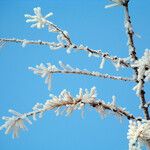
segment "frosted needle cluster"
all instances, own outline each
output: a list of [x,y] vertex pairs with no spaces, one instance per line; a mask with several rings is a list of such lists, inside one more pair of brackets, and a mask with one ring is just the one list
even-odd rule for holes
[[33,15],[25,14],[25,17],[29,19],[26,20],[27,23],[34,22],[36,22],[30,26],[33,28],[33,27],[40,28],[44,28],[44,26],[47,22],[47,20],[46,19],[54,14],[51,12],[49,13],[45,16],[43,16],[41,12],[41,8],[39,7],[34,8],[33,10],[35,14],[36,15]]
[[132,66],[132,67],[137,68],[138,68],[137,72],[138,71],[137,81],[138,81],[137,85],[132,89],[135,90],[137,95],[139,96],[141,91],[143,87],[143,82],[145,81],[149,81],[150,79],[150,50],[148,49],[146,49],[143,56],[141,57],[142,58],[136,61],[135,62]]
[[130,0],[109,0],[113,2],[113,4],[107,5],[106,4],[105,8],[109,8],[117,6],[119,6],[123,5],[129,1]]
[[128,118],[136,119],[135,118],[135,117],[124,109],[124,108],[116,106],[116,99],[114,95],[112,98],[112,102],[110,103],[106,103],[102,100],[97,100],[97,95],[96,88],[92,86],[91,90],[85,89],[84,91],[81,87],[79,91],[79,92],[76,96],[72,96],[70,92],[66,90],[64,90],[57,96],[51,94],[49,99],[44,103],[36,103],[33,107],[31,112],[26,113],[22,114],[17,112],[14,110],[10,110],[8,111],[14,115],[11,117],[2,117],[5,122],[4,124],[0,126],[0,130],[4,129],[5,128],[6,129],[5,134],[9,134],[12,130],[13,134],[13,138],[18,137],[18,136],[20,129],[27,129],[25,125],[24,124],[25,121],[30,124],[32,124],[32,123],[29,119],[29,117],[32,117],[34,121],[35,119],[36,121],[37,115],[40,119],[47,111],[54,110],[57,116],[60,115],[65,114],[66,116],[70,115],[76,110],[80,110],[81,112],[81,116],[83,116],[85,107],[86,106],[94,108],[102,117],[107,114],[108,111],[113,112],[113,114],[121,117],[124,116]]
[[128,132],[127,137],[129,141],[129,150],[142,150],[142,146],[145,144],[149,150],[150,148],[150,121],[144,120],[142,122],[136,121],[138,122],[133,121],[129,121],[129,128]]
[[24,125],[24,121],[28,122],[29,124],[33,124],[32,123],[28,118],[26,115],[27,114],[21,114],[17,112],[14,110],[11,109],[8,111],[14,115],[11,117],[2,117],[2,119],[6,121],[5,122],[1,127],[0,125],[0,130],[3,130],[1,129],[6,128],[5,134],[9,134],[12,130],[13,134],[13,138],[19,137],[18,136],[20,128],[21,129],[27,130],[26,126]]

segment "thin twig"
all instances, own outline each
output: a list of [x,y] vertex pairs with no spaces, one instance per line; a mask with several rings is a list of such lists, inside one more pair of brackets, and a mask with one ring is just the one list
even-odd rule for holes
[[84,75],[93,76],[101,78],[106,78],[115,80],[130,81],[136,81],[132,78],[128,78],[117,76],[110,75],[108,74],[104,74],[97,72],[91,72],[87,70],[81,70],[78,68],[73,68],[69,65],[64,64],[61,62],[59,62],[60,66],[63,69],[58,69],[56,66],[51,64],[52,63],[47,63],[47,66],[43,65],[45,64],[36,65],[35,69],[34,67],[29,67],[29,69],[33,71],[36,74],[41,76],[42,77],[51,76],[53,74],[73,74]]
[[[79,46],[74,44],[72,45],[74,45],[73,48],[81,51],[85,51],[94,55],[98,56],[103,57],[108,60],[113,61],[111,62],[117,63],[119,59],[121,65],[125,66],[126,67],[132,67],[129,65],[131,64],[127,62],[120,58],[116,56],[112,56],[108,53],[103,52],[100,50],[95,50],[88,47],[81,48],[81,46],[79,49]],[[24,44],[22,43],[26,42],[26,44],[41,45],[46,45],[50,47],[50,46],[55,47],[57,47],[55,46],[59,47],[59,42],[56,46],[56,43],[44,41],[39,40],[37,41],[29,40],[25,40],[13,38],[0,38],[1,41],[8,42],[12,42]],[[67,48],[70,46],[66,45],[63,45],[63,48]]]
[[110,107],[110,105],[103,102],[103,100],[100,101],[91,103],[90,105],[94,107],[96,107],[102,105],[102,107],[106,109],[107,110],[113,111],[113,112],[118,114],[122,116],[124,116],[129,120],[133,119],[134,120],[141,121],[141,119],[140,118],[136,118],[134,115],[129,113],[128,111],[124,110],[120,107]]
[[60,32],[64,37],[67,41],[68,43],[68,45],[72,45],[72,42],[69,36],[66,36],[66,35],[62,29],[61,29],[56,25],[48,21],[45,23],[49,26],[51,26],[55,28],[57,32]]
[[147,102],[147,107],[149,107],[150,106],[150,102]]
[[129,53],[131,60],[134,61],[138,59],[138,57],[136,55],[136,49],[134,45],[134,40],[133,39],[134,33],[131,22],[130,15],[129,16],[128,2],[124,4],[125,12],[125,26],[128,39],[128,43]]
[[[132,26],[130,17],[129,13],[128,4],[129,0],[128,2],[124,4],[125,12],[125,24],[126,32],[128,37],[128,41],[129,53],[130,57],[133,62],[137,60],[138,60],[138,58],[136,54],[136,49],[134,43],[134,38],[133,40],[134,32]],[[148,108],[148,107],[145,106],[146,102],[145,98],[144,83],[144,75],[142,80],[141,78],[141,81],[136,80],[137,84],[140,82],[141,82],[141,88],[142,86],[140,93],[139,92],[139,96],[141,103],[141,107],[143,110],[145,118],[148,120],[150,119]],[[133,68],[135,72],[136,78],[138,77],[138,68],[134,67],[136,68]]]
[[22,114],[14,110],[10,109],[9,112],[16,116],[8,117],[4,117],[2,118],[6,121],[5,122],[4,124],[0,126],[0,130],[6,128],[5,134],[7,134],[11,132],[9,131],[13,131],[13,137],[17,137],[19,129],[25,129],[24,121],[26,121],[31,124],[33,123],[29,120],[29,117],[33,116],[33,120],[36,120],[36,117],[39,113],[39,117],[43,116],[43,112],[44,113],[50,110],[55,110],[56,115],[63,114],[65,111],[66,115],[70,115],[73,111],[77,110],[81,110],[83,112],[84,109],[86,105],[92,106],[98,112],[103,116],[105,114],[107,114],[107,111],[113,112],[113,114],[118,116],[121,117],[126,117],[129,121],[130,119],[138,121],[142,121],[142,119],[141,118],[137,118],[131,114],[123,108],[118,106],[117,107],[113,99],[111,103],[106,103],[102,100],[100,100],[96,101],[96,88],[94,87],[89,91],[86,89],[84,93],[82,89],[79,90],[79,94],[74,97],[68,91],[64,90],[61,92],[59,96],[54,96],[53,94],[51,99],[46,101],[44,104],[38,103],[32,108],[34,110],[33,111],[26,113]]
[[71,71],[67,70],[57,70],[55,71],[49,71],[50,74],[60,73],[61,74],[75,74],[84,75],[93,76],[101,78],[106,78],[116,80],[129,81],[133,81],[135,80],[131,78],[127,78],[118,76],[113,76],[108,74],[104,74],[97,72],[84,71],[80,70],[79,71],[75,70]]
[[147,106],[146,105],[145,93],[144,88],[144,82],[145,84],[144,79],[145,79],[143,76],[143,79],[140,79],[142,80],[137,82],[141,82],[142,86],[141,90],[139,94],[139,96],[141,103],[141,108],[142,108],[144,113],[144,117],[148,120],[150,120],[149,111]]
[[[45,108],[41,109],[40,109],[37,111],[36,112],[34,111],[26,113],[24,114],[28,117],[42,113],[46,112],[50,110],[52,110],[56,108],[66,106],[73,105],[77,105],[79,103],[83,103],[84,105],[88,105],[88,104],[94,108],[98,107],[96,106],[101,106],[106,110],[108,110],[114,112],[114,113],[119,115],[123,117],[125,117],[129,120],[134,119],[132,120],[141,121],[142,119],[140,117],[138,118],[134,116],[134,115],[123,109],[121,108],[123,107],[112,106],[109,104],[107,104],[102,100],[95,101],[87,103],[88,102],[84,103],[86,102],[82,102],[82,99],[77,99],[77,100],[72,102],[64,101],[57,104],[53,107],[48,107],[44,109]],[[20,119],[22,118],[17,118]]]

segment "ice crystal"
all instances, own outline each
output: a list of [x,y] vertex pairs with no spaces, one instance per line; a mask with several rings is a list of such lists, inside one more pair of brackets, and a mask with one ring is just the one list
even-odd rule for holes
[[40,28],[44,28],[44,27],[47,22],[47,20],[46,19],[54,14],[50,12],[51,13],[49,13],[45,16],[43,16],[41,12],[41,8],[39,7],[34,8],[33,10],[35,14],[36,15],[33,15],[25,14],[25,17],[29,19],[26,20],[27,23],[34,22],[36,22],[30,26],[33,28],[33,27]]
[[149,145],[150,147],[150,121],[144,120],[142,122],[138,121],[139,122],[131,121],[129,123],[129,128],[128,132],[127,137],[129,141],[129,150],[141,150],[144,143],[145,144],[146,144],[147,147],[150,148]]
[[36,65],[36,68],[30,67],[28,68],[34,72],[34,73],[40,75],[43,79],[45,76],[45,84],[49,85],[48,86],[49,91],[51,88],[51,76],[52,76],[51,72],[53,71],[57,71],[58,70],[55,65],[51,65],[50,63],[47,63],[47,67],[43,64],[41,63],[40,65]]
[[12,130],[13,134],[13,138],[19,137],[18,136],[20,128],[21,129],[27,130],[26,126],[24,125],[24,121],[28,122],[29,124],[33,124],[32,123],[28,118],[26,115],[27,114],[21,114],[15,111],[16,110],[11,110],[10,108],[9,112],[13,114],[15,116],[9,117],[5,117],[1,118],[6,121],[5,122],[1,127],[0,125],[0,130],[3,130],[1,129],[6,128],[5,134],[9,134]]
[[102,69],[103,69],[104,65],[106,60],[105,57],[103,57],[100,64],[99,68]]
[[138,61],[134,61],[136,62],[132,65],[132,67],[137,68],[138,68],[138,74],[137,78],[138,84],[132,89],[135,90],[137,95],[139,96],[142,89],[144,79],[145,81],[149,81],[150,79],[150,50],[148,49],[146,49],[143,56]]

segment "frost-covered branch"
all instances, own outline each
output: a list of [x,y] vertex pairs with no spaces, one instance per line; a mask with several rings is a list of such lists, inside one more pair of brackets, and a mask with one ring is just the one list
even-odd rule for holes
[[116,56],[112,56],[108,53],[97,50],[92,49],[87,46],[74,44],[72,40],[67,31],[63,30],[53,23],[46,19],[54,14],[51,12],[44,16],[42,15],[40,6],[33,9],[34,15],[25,14],[26,19],[27,17],[26,23],[34,23],[30,26],[33,28],[35,27],[39,29],[46,27],[49,32],[57,33],[57,42],[47,42],[39,40],[37,41],[28,40],[24,39],[24,40],[13,38],[0,38],[0,48],[4,46],[5,44],[10,42],[19,43],[24,47],[31,44],[48,46],[50,49],[55,50],[65,48],[67,53],[70,53],[73,49],[87,52],[88,56],[102,57],[102,60],[100,64],[100,68],[103,68],[105,60],[109,60],[115,65],[116,69],[123,67],[127,67],[132,68],[135,72],[135,78],[128,78],[106,74],[103,74],[99,72],[85,70],[81,70],[78,68],[74,68],[59,61],[60,69],[53,65],[47,62],[47,65],[41,64],[34,67],[29,67],[34,73],[44,78],[45,78],[45,83],[48,84],[48,88],[51,89],[51,78],[53,74],[75,74],[91,76],[116,80],[128,81],[132,81],[136,83],[133,89],[136,91],[136,95],[140,98],[140,108],[143,110],[145,119],[140,117],[136,118],[135,116],[131,114],[124,108],[120,107],[116,105],[116,100],[115,96],[112,97],[112,101],[109,103],[107,103],[102,100],[97,98],[95,86],[89,91],[86,89],[84,93],[82,89],[79,90],[79,94],[74,97],[68,91],[64,90],[61,92],[59,96],[50,95],[51,98],[44,103],[38,103],[33,107],[31,112],[25,113],[22,114],[11,109],[8,111],[14,115],[10,117],[5,117],[1,118],[6,122],[0,126],[0,130],[6,128],[5,135],[13,131],[13,138],[18,137],[19,131],[21,129],[26,129],[25,122],[32,124],[31,120],[28,119],[32,117],[34,121],[38,117],[42,117],[44,113],[45,113],[51,110],[55,111],[56,115],[66,114],[66,116],[70,115],[76,110],[81,110],[82,116],[86,106],[94,108],[102,117],[110,113],[114,114],[120,118],[124,117],[130,120],[129,125],[128,135],[129,143],[129,150],[141,150],[142,144],[146,144],[150,150],[150,117],[149,110],[150,102],[146,102],[144,88],[145,82],[150,80],[150,50],[146,49],[144,54],[139,60],[136,54],[136,49],[134,43],[134,32],[133,30],[128,7],[129,0],[110,0],[112,4],[106,6],[106,8],[117,6],[124,7],[125,13],[125,19],[124,23],[128,40],[129,57],[125,58],[120,58]]
[[22,47],[24,47],[28,45],[42,45],[40,46],[44,45],[49,47],[50,49],[55,50],[62,48],[65,48],[67,53],[70,53],[72,49],[78,50],[81,51],[85,51],[87,52],[89,57],[93,56],[97,57],[101,57],[111,61],[115,64],[113,65],[118,65],[118,67],[122,67],[120,66],[127,67],[131,67],[129,61],[128,63],[128,59],[124,58],[120,58],[117,56],[112,56],[108,53],[107,52],[103,52],[100,50],[95,50],[90,48],[86,46],[80,45],[79,46],[74,44],[71,46],[69,46],[65,44],[63,44],[59,42],[55,43],[57,42],[52,42],[37,40],[38,41],[29,40],[23,39],[25,40],[13,38],[0,38],[1,43],[1,47],[5,44],[11,42],[17,43],[21,43]]
[[128,132],[127,137],[129,140],[129,150],[141,150],[144,144],[145,145],[146,145],[148,149],[149,150],[150,148],[150,122],[149,120],[135,121],[130,120],[129,124],[129,128]]
[[143,59],[138,60],[138,57],[136,55],[136,49],[134,45],[134,39],[133,41],[134,32],[132,27],[131,20],[129,15],[128,2],[124,5],[125,11],[125,25],[126,31],[128,38],[129,56],[130,54],[131,61],[135,62],[132,66],[134,69],[137,80],[137,85],[132,89],[136,90],[136,93],[139,97],[141,101],[141,106],[139,106],[143,109],[145,118],[150,120],[148,108],[145,104],[146,104],[145,95],[144,86],[145,78],[150,78],[149,75],[145,75],[150,72],[149,70],[149,66],[150,58],[147,50],[144,55],[146,55],[141,58]]
[[147,104],[147,107],[150,107],[150,102],[147,102],[146,106]]
[[92,56],[101,57],[111,61],[116,64],[118,65],[116,66],[122,67],[120,66],[130,67],[130,63],[127,60],[127,59],[116,57],[118,56],[112,56],[108,53],[105,52],[105,53],[100,50],[94,50],[88,47],[81,44],[82,45],[78,45],[74,44],[69,35],[68,32],[63,30],[56,25],[46,19],[54,14],[50,13],[48,13],[44,18],[42,14],[41,13],[41,8],[39,7],[33,9],[35,14],[34,16],[27,14],[24,16],[28,18],[26,21],[28,23],[33,22],[35,23],[30,26],[33,27],[39,28],[43,28],[46,26],[48,27],[48,31],[51,32],[58,33],[57,38],[58,42],[45,42],[40,40],[36,41],[24,40],[12,38],[10,39],[4,38],[0,38],[0,42],[3,45],[4,42],[12,42],[21,43],[23,47],[24,47],[29,44],[46,45],[50,47],[51,49],[56,50],[61,48],[65,48],[67,53],[70,53],[72,49],[81,50],[79,51],[84,51],[88,52],[88,56]]
[[35,69],[34,67],[29,67],[29,69],[33,71],[35,74],[39,75],[44,78],[45,77],[46,77],[45,82],[47,85],[48,83],[48,88],[50,89],[51,78],[52,74],[59,74],[57,73],[64,74],[75,74],[84,75],[93,76],[101,78],[106,78],[116,80],[129,81],[133,81],[135,80],[131,78],[127,78],[118,76],[113,76],[108,74],[104,74],[97,72],[91,71],[93,72],[91,72],[87,70],[81,70],[78,68],[73,68],[69,65],[67,65],[63,63],[60,60],[59,62],[61,69],[59,69],[54,65],[50,64],[52,63],[47,63],[47,66],[43,65],[45,64],[36,65]]
[[35,121],[37,116],[42,117],[44,113],[50,110],[55,110],[56,115],[60,115],[64,113],[66,113],[67,116],[71,114],[72,112],[76,110],[80,110],[83,112],[86,105],[92,106],[92,107],[96,109],[96,111],[100,113],[100,115],[104,116],[104,115],[108,114],[108,111],[113,112],[113,114],[114,114],[120,117],[125,117],[130,120],[130,119],[135,120],[140,120],[141,122],[141,119],[136,118],[131,114],[123,108],[121,107],[116,106],[115,98],[113,95],[112,102],[110,103],[106,103],[102,100],[95,100],[97,99],[96,88],[94,87],[89,91],[86,89],[84,93],[82,89],[79,90],[79,94],[74,97],[68,91],[64,90],[62,91],[58,97],[53,95],[50,95],[51,99],[46,101],[44,104],[38,103],[32,108],[34,110],[32,111],[27,113],[21,114],[17,112],[14,110],[10,110],[8,111],[14,115],[11,117],[4,117],[2,118],[6,121],[5,122],[1,127],[0,125],[0,130],[6,128],[5,134],[7,134],[11,132],[12,130],[13,134],[13,138],[18,137],[19,131],[21,129],[26,129],[26,126],[24,125],[24,121],[26,121],[30,124],[32,124],[32,123],[29,119],[29,117],[33,117],[33,121],[34,119]]
[[118,6],[122,6],[127,5],[125,4],[129,2],[129,0],[109,0],[114,3],[104,6],[106,7],[104,8],[109,8]]
[[44,41],[38,40],[37,41],[33,40],[35,41],[31,40],[22,39],[24,40],[20,39],[12,38],[0,38],[0,42],[1,41],[5,42],[5,44],[11,42],[17,43],[21,43],[22,47],[24,47],[28,45],[45,45],[51,47],[49,48],[54,47],[56,49],[61,48],[59,47],[63,47],[63,45],[61,43],[51,42]]
[[138,75],[136,81],[137,83],[135,87],[133,88],[136,92],[137,96],[139,97],[141,101],[141,106],[139,106],[143,109],[145,116],[146,119],[150,119],[148,108],[147,104],[146,106],[145,93],[144,88],[144,84],[146,81],[150,81],[150,50],[148,49],[146,49],[143,56],[138,60],[133,63],[132,66],[134,68],[139,68],[137,69]]
[[133,41],[134,32],[132,26],[130,17],[129,13],[128,4],[129,0],[124,4],[125,12],[125,19],[124,24],[125,22],[125,27],[128,39],[128,43],[126,44],[128,44],[130,59],[131,57],[131,61],[134,61],[138,59],[136,55],[136,49],[134,45],[134,39]]
[[54,32],[58,33],[58,36],[57,37],[62,43],[65,42],[69,45],[72,45],[72,43],[69,36],[67,31],[64,31],[62,30],[56,25],[46,19],[54,14],[51,12],[49,13],[45,16],[43,16],[41,12],[41,8],[39,7],[37,7],[33,9],[35,15],[33,15],[25,14],[26,19],[27,18],[26,22],[29,23],[35,23],[30,26],[33,28],[35,27],[41,29],[39,28],[44,28],[46,26],[48,27],[48,31],[50,32]]

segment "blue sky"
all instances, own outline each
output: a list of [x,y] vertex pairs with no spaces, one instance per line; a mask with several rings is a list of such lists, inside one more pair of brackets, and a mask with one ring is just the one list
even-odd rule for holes
[[[111,63],[107,61],[103,70],[99,69],[100,58],[93,57],[89,58],[85,52],[74,51],[68,55],[64,49],[53,52],[46,46],[35,46],[30,45],[22,48],[20,44],[7,43],[3,49],[0,49],[0,66],[1,70],[0,77],[0,117],[10,115],[7,110],[11,108],[16,110],[22,113],[30,111],[36,102],[43,102],[49,98],[48,95],[51,93],[58,95],[63,89],[67,89],[74,95],[76,95],[80,87],[89,89],[94,86],[97,86],[98,97],[110,102],[113,94],[117,97],[117,104],[126,108],[137,116],[142,114],[138,107],[139,101],[132,89],[134,84],[121,81],[104,80],[97,78],[75,75],[54,75],[52,81],[52,90],[48,91],[43,79],[35,75],[28,70],[28,66],[34,66],[37,64],[51,62],[57,66],[60,60],[74,67],[85,68],[91,71],[99,71],[104,73],[108,73],[116,75],[131,76],[132,74],[131,70],[122,69],[117,72]],[[0,37],[12,38],[13,37],[24,39],[52,41],[56,40],[56,34],[49,33],[44,29],[32,29],[25,21],[24,14],[28,13],[33,15],[33,7],[41,6],[44,15],[51,11],[55,14],[49,19],[61,28],[68,31],[75,44],[83,44],[95,49],[101,49],[105,52],[122,57],[128,57],[127,41],[124,29],[123,19],[124,21],[123,8],[119,7],[104,10],[104,6],[110,2],[106,0],[38,0],[32,1],[28,0],[24,1],[16,0],[11,1],[7,0],[0,0]],[[53,111],[45,114],[43,118],[33,122],[33,125],[28,126],[29,132],[20,132],[20,137],[16,139],[12,139],[11,134],[6,136],[2,130],[0,133],[0,144],[1,150],[24,150],[28,149],[45,150],[58,150],[62,149],[69,150],[92,150],[90,149],[99,150],[117,149],[126,150],[128,146],[128,142],[126,137],[128,122],[125,118],[120,124],[119,119],[109,114],[105,119],[101,119],[100,115],[94,110],[88,109],[85,113],[85,118],[81,118],[80,112],[74,112],[71,117],[60,116],[56,117]],[[142,55],[145,48],[149,48],[149,42],[150,30],[149,26],[150,22],[149,16],[150,12],[150,1],[136,0],[130,1],[130,12],[135,32],[141,35],[141,39],[135,37],[135,42],[137,50],[138,56]],[[145,87],[148,91],[149,84]],[[147,96],[148,100],[150,96],[148,92]],[[0,124],[2,124],[3,120],[0,120]]]

